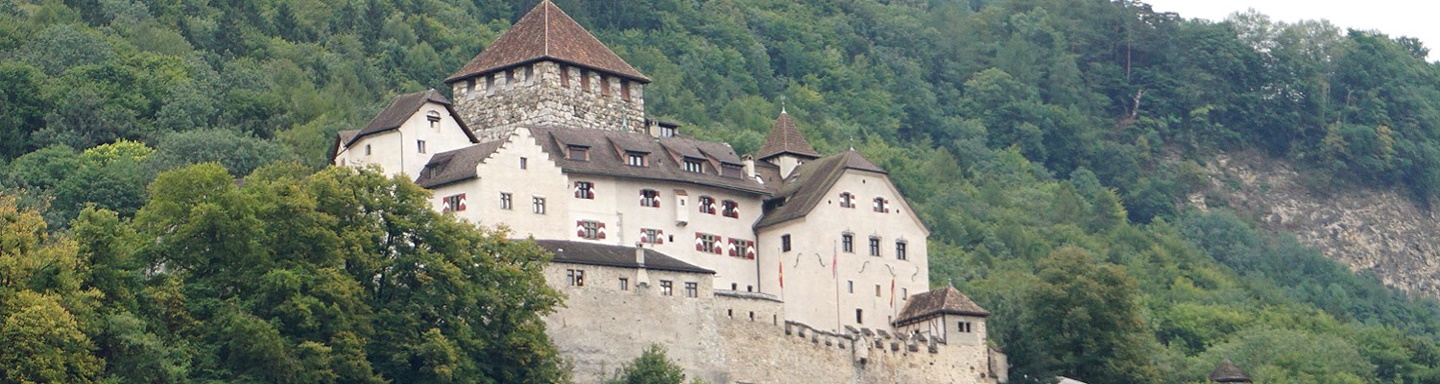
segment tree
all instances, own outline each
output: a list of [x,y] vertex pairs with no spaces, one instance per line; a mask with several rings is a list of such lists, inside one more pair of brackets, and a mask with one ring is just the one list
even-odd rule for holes
[[[665,347],[658,344],[652,344],[644,349],[640,356],[616,370],[614,376],[605,384],[684,384],[686,376],[683,368],[668,358]],[[700,378],[696,378],[695,382],[700,382]]]
[[1127,382],[1157,382],[1157,373],[1147,360],[1147,330],[1140,316],[1141,309],[1136,300],[1136,282],[1118,267],[1099,262],[1087,251],[1072,246],[1056,250],[1038,263],[1040,283],[1032,286],[1027,295],[1022,328],[1035,352],[1042,356],[1017,356],[1017,372],[1035,377],[1053,377],[1056,373],[1090,382],[1114,383]]

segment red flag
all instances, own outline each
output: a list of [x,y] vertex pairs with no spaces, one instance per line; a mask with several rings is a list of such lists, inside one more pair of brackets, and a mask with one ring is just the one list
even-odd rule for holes
[[780,288],[784,289],[783,278],[783,257],[779,262],[778,268],[779,272],[779,284]]
[[832,276],[838,279],[838,252],[832,250]]

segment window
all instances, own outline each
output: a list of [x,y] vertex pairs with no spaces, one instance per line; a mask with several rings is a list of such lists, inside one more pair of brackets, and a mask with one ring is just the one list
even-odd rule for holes
[[906,288],[901,288],[901,299],[902,301],[908,299],[908,289]]
[[625,80],[621,79],[621,96],[623,100],[627,101],[631,101],[630,88],[630,82]]
[[742,167],[734,164],[722,163],[721,172],[721,176],[725,177],[736,178],[740,178],[743,173]]
[[660,137],[672,137],[676,135],[676,127],[670,127],[662,126],[660,129]]
[[876,284],[875,287],[875,296],[877,297],[881,297],[882,295],[882,289],[880,284]]
[[673,285],[672,281],[668,280],[660,280],[660,287],[661,295],[666,296],[673,296]]
[[720,254],[720,247],[716,245],[720,241],[720,236],[701,233],[696,233],[696,250],[707,253]]
[[581,87],[584,92],[591,92],[590,85],[590,74],[588,70],[580,69],[581,83]]
[[577,222],[577,236],[586,239],[597,240],[601,240],[605,239],[604,223],[601,223],[597,221],[583,220]]
[[524,157],[520,157],[519,162],[519,168],[523,170],[524,169],[528,169],[528,158]]
[[698,283],[694,282],[685,282],[685,297],[693,298],[698,297]]
[[544,197],[537,197],[532,197],[532,212],[536,214],[545,214],[546,209],[545,205],[546,203]]
[[715,206],[715,198],[708,196],[701,196],[699,199],[698,209],[700,213],[715,214],[716,211]]
[[474,92],[476,83],[474,79],[473,78],[466,80],[466,85],[465,94],[468,95]]
[[441,120],[441,116],[439,112],[434,110],[427,111],[427,119],[429,122],[431,128],[438,130],[439,128],[439,121]]
[[962,321],[957,323],[957,327],[959,331],[964,333],[968,333],[972,332],[972,323],[970,322]]
[[576,198],[583,199],[594,199],[594,185],[592,182],[578,181],[575,184],[575,189],[574,194]]
[[561,64],[560,69],[560,78],[561,86],[568,88],[570,85],[569,67]]
[[858,308],[855,310],[856,322],[858,324],[863,324],[863,310]]
[[443,198],[443,211],[447,212],[456,211],[464,211],[466,208],[465,194],[460,194],[449,196]]
[[880,256],[880,238],[876,237],[871,237],[869,240],[869,248],[870,256]]
[[722,215],[726,217],[735,218],[739,218],[738,203],[730,200],[726,200],[722,202]]
[[854,195],[848,192],[842,192],[840,195],[840,206],[843,208],[855,208],[854,199]]
[[876,197],[873,201],[873,210],[876,212],[883,212],[881,213],[889,212],[887,205],[888,201],[882,197]]
[[646,158],[645,154],[638,152],[626,152],[627,162],[628,165],[636,167],[646,167]]
[[629,289],[629,283],[628,278],[619,278],[619,289],[622,291],[628,291]]
[[651,189],[645,189],[639,192],[641,197],[640,202],[641,207],[647,207],[658,208],[660,207],[659,192]]
[[601,75],[600,80],[600,88],[602,96],[610,96],[611,93],[609,77]]
[[512,210],[513,208],[512,197],[511,193],[503,192],[500,193],[501,207],[499,207],[503,210]]
[[663,244],[665,241],[663,231],[658,229],[642,229],[641,240],[642,243],[657,244]]
[[903,241],[896,241],[896,256],[898,260],[907,260],[907,243]]
[[734,257],[739,257],[749,259],[755,259],[756,253],[753,241],[732,238],[729,240],[728,255]]
[[426,142],[423,140],[417,140],[417,151],[422,154],[426,153]]
[[848,253],[854,253],[854,241],[853,234],[847,233],[842,234],[842,251]]
[[584,161],[588,161],[588,146],[573,145],[569,145],[567,148],[567,159],[571,160]]
[[365,149],[365,155],[369,156],[370,155],[372,154],[372,149],[370,144],[366,144]]
[[569,286],[584,286],[584,271],[577,269],[567,269],[567,282]]
[[851,281],[847,281],[847,293],[854,293],[854,284],[853,280]]
[[703,166],[701,161],[689,158],[684,158],[684,169],[686,172],[697,173],[703,173]]
[[791,238],[789,234],[786,234],[781,236],[782,246],[782,252],[788,252],[792,250],[791,243]]

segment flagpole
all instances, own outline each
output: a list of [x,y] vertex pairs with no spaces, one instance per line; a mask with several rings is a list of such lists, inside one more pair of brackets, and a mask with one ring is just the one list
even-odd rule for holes
[[841,316],[838,279],[838,248],[833,239],[832,241],[832,277],[834,281],[836,319],[837,321],[835,331],[837,334],[841,329]]

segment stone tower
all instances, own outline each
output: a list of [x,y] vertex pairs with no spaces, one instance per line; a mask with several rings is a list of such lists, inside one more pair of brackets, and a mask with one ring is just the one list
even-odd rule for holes
[[642,132],[646,130],[643,86],[650,80],[623,60],[549,0],[544,0],[522,17],[504,34],[446,81],[452,88],[457,110],[482,141],[494,140],[519,125],[540,125],[582,129],[597,129]]

